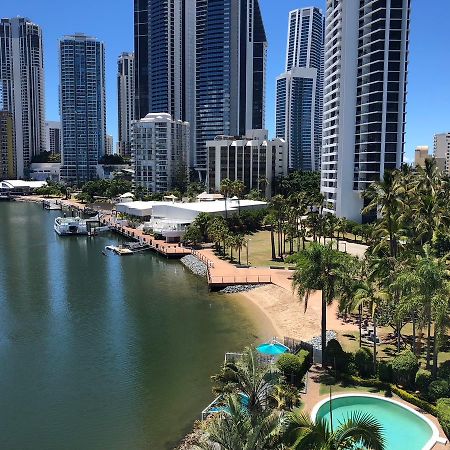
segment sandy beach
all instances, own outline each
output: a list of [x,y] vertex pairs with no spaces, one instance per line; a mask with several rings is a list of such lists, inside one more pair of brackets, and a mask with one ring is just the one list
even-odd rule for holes
[[[316,336],[320,336],[321,304],[321,293],[317,292],[311,295],[306,312],[304,305],[295,293],[279,286],[271,284],[235,295],[241,298],[240,303],[244,305],[252,316],[256,324],[265,331],[263,338],[266,339],[272,336],[287,337],[307,341]],[[327,329],[337,331],[356,331],[356,326],[342,321],[337,315],[337,307],[334,303],[328,307],[327,321]]]

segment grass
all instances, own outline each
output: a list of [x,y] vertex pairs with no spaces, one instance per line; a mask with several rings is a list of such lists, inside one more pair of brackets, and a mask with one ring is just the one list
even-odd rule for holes
[[321,395],[329,394],[331,386],[331,390],[332,394],[339,392],[359,392],[380,393],[379,389],[353,385],[337,380],[331,373],[326,373],[321,375],[319,380],[320,384],[319,393]]

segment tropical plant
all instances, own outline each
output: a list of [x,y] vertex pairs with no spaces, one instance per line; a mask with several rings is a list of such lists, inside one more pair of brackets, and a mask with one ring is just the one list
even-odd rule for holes
[[296,450],[347,450],[359,448],[364,448],[372,450],[383,450],[385,447],[385,441],[382,427],[378,421],[370,415],[365,413],[355,412],[348,416],[346,420],[336,426],[330,426],[324,419],[313,421],[305,414],[297,411],[287,414],[286,423],[286,429],[284,437],[285,441],[289,449]]

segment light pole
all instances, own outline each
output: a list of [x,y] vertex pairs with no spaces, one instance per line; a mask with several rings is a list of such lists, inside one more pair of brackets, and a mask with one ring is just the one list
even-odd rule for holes
[[247,267],[249,264],[249,243],[251,239],[248,239],[246,243],[246,253]]

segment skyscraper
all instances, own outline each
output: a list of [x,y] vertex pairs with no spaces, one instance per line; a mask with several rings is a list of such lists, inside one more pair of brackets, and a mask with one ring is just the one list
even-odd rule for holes
[[45,150],[44,109],[44,78],[42,32],[40,27],[26,18],[13,18],[0,20],[0,110],[11,112],[13,116],[15,148],[14,155],[14,170],[15,176],[22,178],[27,176],[32,157]]
[[318,8],[311,7],[291,11],[289,15],[289,21],[285,72],[277,78],[276,91],[276,136],[284,139],[288,142],[290,168],[297,170],[320,171],[320,157],[322,142],[323,99],[323,63],[324,17]]
[[143,119],[148,113],[169,113],[174,120],[190,121],[191,126],[195,120],[195,0],[134,0],[135,48],[135,120]]
[[60,154],[62,151],[62,137],[61,122],[55,121],[45,121],[46,147],[46,151],[51,153],[52,155],[56,154]]
[[117,80],[118,84],[118,146],[120,155],[127,157],[131,157],[131,127],[135,116],[134,75],[134,53],[123,53],[119,56],[118,63],[118,76]]
[[96,178],[96,168],[99,159],[105,154],[106,142],[105,60],[104,45],[95,38],[80,34],[76,34],[60,39],[60,103],[63,133],[63,154],[61,172],[61,177],[65,182],[78,184]]
[[362,192],[372,183],[381,179],[386,171],[399,167],[403,161],[404,141],[410,17],[410,0],[363,0],[359,1],[327,0],[327,13],[325,37],[325,80],[321,190],[325,197],[325,211],[353,220],[361,221],[361,210],[364,206]]
[[15,177],[14,168],[14,142],[13,119],[12,113],[8,111],[0,111],[0,180],[11,179]]
[[263,129],[265,110],[265,82],[267,47],[267,41],[258,0],[197,0],[196,9],[196,152],[194,165],[201,174],[205,174],[207,167],[207,154],[206,141],[212,140],[219,135],[244,135],[247,129]]
[[448,175],[450,172],[450,133],[446,132],[448,133],[443,133],[435,134],[434,138],[433,155],[436,160],[444,161],[444,169]]

